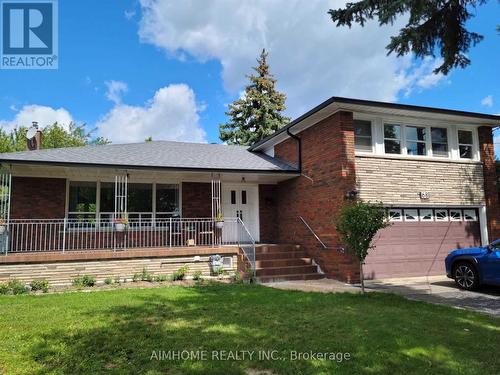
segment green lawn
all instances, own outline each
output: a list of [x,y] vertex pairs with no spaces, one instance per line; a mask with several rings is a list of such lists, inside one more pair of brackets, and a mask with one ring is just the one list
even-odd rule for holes
[[[365,295],[308,293],[276,290],[260,286],[230,285],[211,285],[188,288],[177,287],[70,293],[33,296],[0,296],[0,374],[86,374],[107,373],[114,374],[245,373],[250,370],[266,370],[281,374],[303,373],[318,374],[390,374],[416,373],[463,374],[500,374],[500,320],[471,312],[406,300],[395,295],[372,293]],[[258,361],[256,352],[252,361],[219,361],[211,359],[212,351],[241,351],[278,350],[279,360]],[[335,352],[350,353],[352,359],[338,363],[330,360],[290,360],[290,352]],[[190,351],[203,350],[208,356],[207,360],[151,360],[153,351]]]

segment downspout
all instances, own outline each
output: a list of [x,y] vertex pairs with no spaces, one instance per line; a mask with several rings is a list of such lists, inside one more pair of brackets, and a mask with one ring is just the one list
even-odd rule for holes
[[298,165],[299,173],[302,173],[302,155],[301,138],[291,133],[289,128],[287,128],[286,131],[289,136],[297,141],[298,147]]

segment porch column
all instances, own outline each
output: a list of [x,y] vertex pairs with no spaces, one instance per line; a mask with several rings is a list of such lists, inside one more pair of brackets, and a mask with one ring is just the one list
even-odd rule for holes
[[10,171],[2,170],[0,173],[0,253],[3,252],[7,255],[9,243],[8,229],[10,217],[10,207],[11,185],[11,175]]

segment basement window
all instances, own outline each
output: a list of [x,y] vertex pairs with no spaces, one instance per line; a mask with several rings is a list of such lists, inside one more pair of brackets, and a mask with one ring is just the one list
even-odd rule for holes
[[353,124],[354,128],[355,146],[355,151],[368,152],[372,152],[372,130],[371,121],[363,120],[354,120]]

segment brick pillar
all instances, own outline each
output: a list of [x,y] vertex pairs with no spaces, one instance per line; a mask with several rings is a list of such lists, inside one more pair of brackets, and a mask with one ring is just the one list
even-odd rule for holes
[[479,127],[478,132],[479,136],[480,154],[481,160],[483,164],[484,188],[488,223],[487,224],[489,237],[490,241],[494,239],[500,238],[500,208],[498,186],[498,177],[496,173],[496,165],[494,151],[492,127]]

